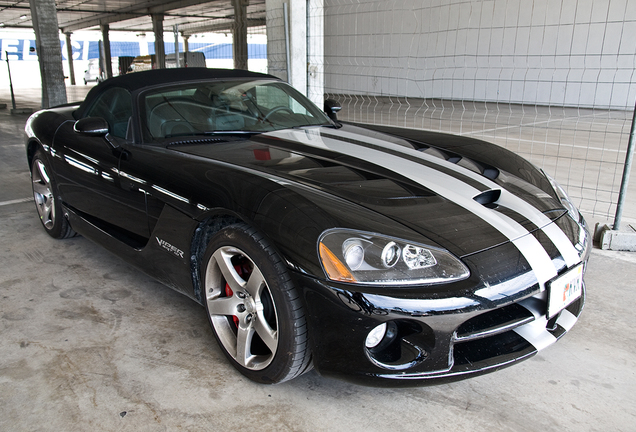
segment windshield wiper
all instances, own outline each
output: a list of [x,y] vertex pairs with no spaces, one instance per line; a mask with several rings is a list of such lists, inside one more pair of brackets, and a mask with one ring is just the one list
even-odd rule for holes
[[292,126],[292,129],[300,129],[312,127],[327,127],[334,128],[336,127],[332,124],[326,124],[322,123],[324,124],[312,124],[300,125]]
[[249,131],[245,130],[233,131],[226,131],[220,130],[222,131],[206,131],[205,134],[208,135],[251,135],[263,133],[262,131]]

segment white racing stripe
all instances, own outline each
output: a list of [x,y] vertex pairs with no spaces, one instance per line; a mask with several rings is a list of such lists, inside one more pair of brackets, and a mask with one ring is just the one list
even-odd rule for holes
[[[524,200],[504,189],[494,182],[487,178],[466,168],[439,158],[414,149],[374,138],[365,136],[364,139],[371,144],[389,148],[414,156],[426,161],[451,170],[469,178],[483,185],[488,189],[496,189],[501,190],[501,195],[497,202],[497,204],[512,210],[524,216],[545,233],[564,259],[568,268],[580,263],[580,256],[568,238],[559,227],[540,211]],[[338,131],[338,134],[346,138],[360,140],[360,136],[344,131]]]
[[556,323],[562,327],[567,331],[568,331],[573,327],[576,322],[578,318],[573,314],[566,309],[564,309],[559,317]]
[[527,202],[509,192],[502,189],[502,193],[497,203],[507,208],[511,209],[524,216],[544,232],[559,251],[559,252],[564,259],[568,268],[580,263],[580,258],[578,253],[565,233],[545,215]]
[[556,342],[556,337],[546,330],[547,320],[545,316],[543,316],[534,321],[519,327],[514,330],[514,331],[530,343],[539,351]]
[[557,276],[557,272],[549,256],[546,252],[543,247],[533,235],[526,235],[520,238],[512,240],[512,242],[523,255],[530,265],[533,270],[542,290],[543,290],[546,282]]
[[361,159],[370,161],[397,173],[405,174],[410,178],[432,191],[460,206],[479,217],[509,239],[517,248],[531,266],[542,290],[545,283],[557,275],[556,271],[549,256],[535,237],[530,235],[528,231],[516,221],[496,211],[489,209],[473,200],[474,196],[481,192],[477,189],[454,177],[422,164],[376,149],[333,139],[321,136],[319,132],[314,130],[304,130],[300,131],[278,131],[266,135],[282,139],[292,139],[307,145],[349,155]]
[[[532,298],[522,301],[520,304],[530,311],[535,317],[534,321],[519,327],[513,330],[519,335],[525,339],[534,346],[537,350],[541,350],[555,342],[558,339],[546,329],[548,320],[546,316],[542,314],[540,309],[541,301]],[[559,318],[555,322],[567,332],[573,327],[578,318],[566,309],[561,311]]]
[[525,308],[534,316],[535,320],[529,323],[514,329],[515,332],[534,346],[539,351],[552,344],[557,340],[546,328],[548,320],[546,315],[542,312],[544,309],[544,301],[536,296],[522,300],[519,304]]

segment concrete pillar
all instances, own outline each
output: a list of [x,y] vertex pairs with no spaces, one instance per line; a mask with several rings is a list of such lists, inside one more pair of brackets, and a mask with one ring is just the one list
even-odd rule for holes
[[307,96],[319,107],[323,107],[324,101],[324,0],[308,0],[308,39],[308,69]]
[[165,68],[165,53],[163,33],[163,14],[153,14],[151,15],[153,26],[153,30],[155,37],[155,68],[160,69]]
[[66,103],[67,99],[62,62],[62,55],[59,34],[55,0],[30,0],[30,8],[33,25],[36,36],[36,49],[40,69],[42,84],[42,108],[46,108],[57,105]]
[[74,65],[72,49],[71,32],[65,33],[66,39],[67,57],[69,68],[70,81],[71,85],[76,85],[75,75],[74,70]]
[[249,0],[231,0],[234,7],[234,22],[232,27],[233,41],[233,61],[235,69],[248,69],[248,61],[247,24],[247,7],[249,3]]
[[186,35],[182,34],[182,38],[184,42],[184,53],[188,53],[189,51],[189,35]]
[[266,0],[266,23],[267,45],[267,57],[268,73],[283,80],[288,80],[288,76],[286,64],[285,33],[283,10],[283,0]]
[[174,49],[175,53],[175,62],[176,68],[185,67],[185,65],[181,65],[180,58],[179,41],[178,39],[179,35],[178,28],[178,24],[173,26],[174,41],[175,47]]
[[299,91],[307,96],[307,5],[306,1],[291,1],[289,8],[290,49],[291,71],[291,79],[290,84]]
[[145,33],[142,33],[138,35],[139,40],[140,56],[144,56],[149,55],[149,51],[148,46],[147,37]]
[[189,45],[189,39],[190,35],[184,35],[183,33],[181,34],[183,41],[184,45],[183,46],[184,58],[184,62],[183,67],[189,67],[188,61]]
[[[307,17],[307,5],[305,1],[299,0],[286,1],[280,0],[267,0],[266,5],[268,66],[268,73],[287,81],[300,92],[307,96],[307,28],[308,24]],[[289,72],[287,68],[287,62],[285,26],[283,4],[288,3],[289,52],[290,64]]]
[[100,25],[100,29],[102,33],[104,57],[103,56],[104,65],[103,65],[106,76],[106,79],[113,77],[111,53],[109,35],[109,25],[105,24],[106,25]]

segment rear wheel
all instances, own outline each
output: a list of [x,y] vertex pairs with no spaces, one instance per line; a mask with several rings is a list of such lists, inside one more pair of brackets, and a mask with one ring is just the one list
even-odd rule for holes
[[61,206],[56,196],[56,189],[54,181],[50,174],[45,162],[44,156],[41,152],[37,152],[33,158],[31,170],[32,186],[35,204],[42,224],[47,233],[53,237],[59,239],[71,237],[75,235],[67,219],[63,216]]
[[243,374],[252,380],[262,383],[276,383],[288,380],[300,375],[310,368],[311,359],[308,341],[306,323],[302,305],[297,289],[293,285],[285,265],[279,256],[260,234],[246,225],[232,225],[214,235],[206,250],[203,277],[205,292],[205,304],[211,326],[222,349],[233,365]]

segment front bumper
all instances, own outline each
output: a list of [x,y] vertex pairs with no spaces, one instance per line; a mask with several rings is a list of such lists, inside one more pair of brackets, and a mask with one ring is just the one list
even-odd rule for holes
[[[348,291],[297,275],[299,285],[304,287],[315,368],[322,374],[366,385],[402,386],[429,385],[455,381],[501,369],[528,358],[555,342],[572,328],[583,308],[585,297],[585,288],[581,297],[549,321],[545,316],[547,305],[545,291],[540,293],[537,285],[524,290],[524,298],[513,301],[486,301],[468,297],[439,299],[398,299],[381,295]],[[365,346],[366,337],[371,330],[383,322],[396,322],[397,335],[394,341],[381,352],[374,352]]]
[[[465,259],[474,275],[471,286],[425,288],[410,291],[365,289],[351,284],[338,284],[315,279],[300,273],[293,274],[297,286],[302,288],[306,307],[315,367],[321,374],[366,385],[383,386],[421,386],[455,381],[501,369],[528,358],[555,342],[572,328],[583,308],[585,301],[585,285],[580,297],[551,319],[547,318],[547,292],[537,281],[533,273],[511,246],[501,246]],[[371,350],[364,345],[370,331],[382,323],[393,323],[395,337],[390,341],[384,341]],[[568,271],[561,257],[554,253],[552,260],[560,276]],[[587,233],[580,259],[585,263],[589,255],[589,242]]]

